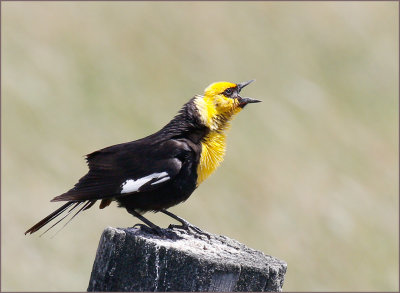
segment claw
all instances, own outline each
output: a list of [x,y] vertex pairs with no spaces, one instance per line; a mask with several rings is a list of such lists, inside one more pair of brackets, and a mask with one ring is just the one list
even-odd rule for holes
[[[209,239],[210,239],[210,235],[206,232],[203,231],[199,228],[187,222],[186,223],[182,223],[182,225],[176,225],[170,224],[168,228],[170,229],[174,229],[175,228],[184,230],[193,235],[196,236],[196,234],[199,234],[205,236]],[[196,233],[194,233],[190,230],[192,230]]]
[[163,230],[159,227],[158,226],[150,227],[145,224],[137,223],[131,228],[135,228],[138,227],[142,230],[148,233],[153,234],[155,233],[156,234],[160,236],[164,236],[164,234]]
[[[177,216],[174,214],[166,210],[161,210],[159,211],[171,217],[181,223],[181,225],[172,225],[174,224],[169,225],[169,229],[175,229],[173,228],[182,229],[190,233],[195,236],[198,234],[202,235],[206,236],[209,240],[210,238],[210,234],[207,233],[202,231],[201,229],[189,223],[189,222],[182,218]],[[197,234],[193,233],[192,232],[190,229],[197,233]]]

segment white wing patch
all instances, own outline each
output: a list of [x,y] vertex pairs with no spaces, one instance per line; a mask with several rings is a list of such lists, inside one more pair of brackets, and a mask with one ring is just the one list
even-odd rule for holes
[[168,176],[166,177],[164,177],[155,182],[151,183],[151,185],[153,185],[161,183],[166,181],[170,179],[170,177]]
[[166,181],[170,179],[167,172],[162,172],[160,173],[154,173],[150,175],[134,180],[135,179],[129,179],[125,181],[122,185],[122,187],[121,194],[125,193],[129,193],[138,191],[143,185],[150,181],[154,179],[159,179],[151,184],[151,185],[158,184]]

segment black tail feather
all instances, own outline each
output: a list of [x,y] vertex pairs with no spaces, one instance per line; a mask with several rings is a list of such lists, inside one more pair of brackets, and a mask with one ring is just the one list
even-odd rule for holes
[[[37,231],[50,222],[59,216],[70,208],[70,209],[65,216],[64,216],[59,220],[55,223],[43,233],[40,235],[42,235],[52,228],[64,219],[76,208],[85,201],[70,201],[65,204],[43,219],[37,223],[25,232],[25,236],[27,234],[31,234]],[[83,210],[85,210],[91,207],[96,201],[97,200],[93,200],[91,201],[87,201],[82,208],[78,210],[78,211],[67,223],[79,213]]]
[[[71,222],[71,220],[81,212],[94,204],[95,201],[88,201],[70,218],[53,236],[53,237],[64,228],[67,224]],[[75,207],[68,212],[68,213],[63,219],[70,214],[72,210],[79,206],[79,205],[84,202],[80,202],[78,205],[74,206]],[[55,225],[55,223],[53,226],[48,229],[43,233],[40,235],[43,235],[45,233]],[[56,225],[58,223],[57,221]]]
[[78,206],[82,204],[82,202],[74,202],[74,204],[67,212],[67,213],[56,222],[53,224],[48,228],[41,234],[40,233],[40,238],[43,235],[59,223],[71,214],[72,211],[78,207]]

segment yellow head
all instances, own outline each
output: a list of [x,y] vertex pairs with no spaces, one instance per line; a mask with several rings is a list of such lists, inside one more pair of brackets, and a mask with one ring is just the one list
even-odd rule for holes
[[212,130],[216,130],[221,127],[224,127],[227,122],[236,114],[242,110],[248,103],[256,103],[261,101],[249,98],[243,98],[239,95],[242,88],[254,81],[253,79],[249,81],[235,84],[236,83],[227,82],[223,81],[210,84],[205,90],[201,101],[198,101],[197,104],[204,122]]
[[239,112],[249,103],[255,103],[261,101],[249,98],[242,98],[239,94],[241,89],[253,81],[253,80],[237,84],[228,82],[217,82],[210,85],[205,89],[204,96],[198,96],[194,101],[196,105],[202,121],[210,130],[208,134],[201,140],[202,150],[200,158],[200,162],[197,171],[198,177],[197,186],[208,177],[219,165],[223,160],[226,147],[226,131],[229,127],[230,121],[235,114]]

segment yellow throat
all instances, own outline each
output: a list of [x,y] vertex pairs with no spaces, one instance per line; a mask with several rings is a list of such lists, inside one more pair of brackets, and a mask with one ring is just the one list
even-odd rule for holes
[[221,90],[217,87],[226,88],[230,86],[235,86],[235,84],[224,82],[219,83],[210,85],[205,91],[204,96],[197,96],[195,102],[202,120],[205,125],[211,130],[202,140],[202,150],[200,158],[200,163],[197,169],[198,178],[197,181],[197,186],[215,171],[224,158],[226,147],[226,133],[230,126],[230,121],[234,115],[241,111],[241,107],[239,107],[238,102],[233,99],[227,98],[221,94]]

